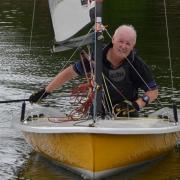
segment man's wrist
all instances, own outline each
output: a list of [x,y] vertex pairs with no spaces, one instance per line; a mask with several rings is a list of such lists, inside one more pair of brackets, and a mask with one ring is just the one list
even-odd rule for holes
[[144,95],[140,98],[142,98],[142,100],[145,104],[146,105],[149,103],[150,99],[150,97],[146,95]]

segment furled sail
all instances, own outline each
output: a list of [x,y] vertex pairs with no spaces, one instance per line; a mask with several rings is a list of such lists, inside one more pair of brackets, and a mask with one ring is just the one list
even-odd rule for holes
[[90,44],[92,44],[95,36],[94,32],[91,32],[91,33],[84,35],[74,38],[72,38],[66,41],[55,43],[55,45],[53,47],[52,52],[60,52],[69,50],[75,48],[84,46]]
[[61,42],[69,38],[75,34],[91,21],[90,16],[90,10],[95,4],[95,2],[91,0],[49,0],[49,4],[52,21],[53,26],[55,35],[55,41],[57,42]]

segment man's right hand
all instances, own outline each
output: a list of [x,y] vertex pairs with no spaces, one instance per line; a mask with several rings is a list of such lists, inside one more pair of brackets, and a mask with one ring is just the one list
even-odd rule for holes
[[35,93],[34,93],[29,97],[29,101],[32,103],[37,103],[38,102],[42,99],[48,96],[50,93],[49,93],[45,91],[47,90],[43,89],[39,91]]

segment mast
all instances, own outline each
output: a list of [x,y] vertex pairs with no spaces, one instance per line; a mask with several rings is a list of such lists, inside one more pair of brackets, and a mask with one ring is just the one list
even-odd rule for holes
[[95,92],[94,109],[94,118],[101,115],[102,111],[102,38],[103,38],[102,34],[102,30],[97,27],[99,27],[101,26],[102,22],[102,2],[97,2],[96,0],[95,13],[95,32],[96,30],[95,37]]

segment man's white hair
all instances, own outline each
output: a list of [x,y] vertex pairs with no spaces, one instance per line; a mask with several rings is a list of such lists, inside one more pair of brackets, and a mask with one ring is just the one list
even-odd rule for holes
[[133,34],[134,45],[136,43],[137,35],[136,31],[133,25],[120,25],[115,31],[113,37],[117,36],[120,31],[125,29],[126,30],[127,30]]

